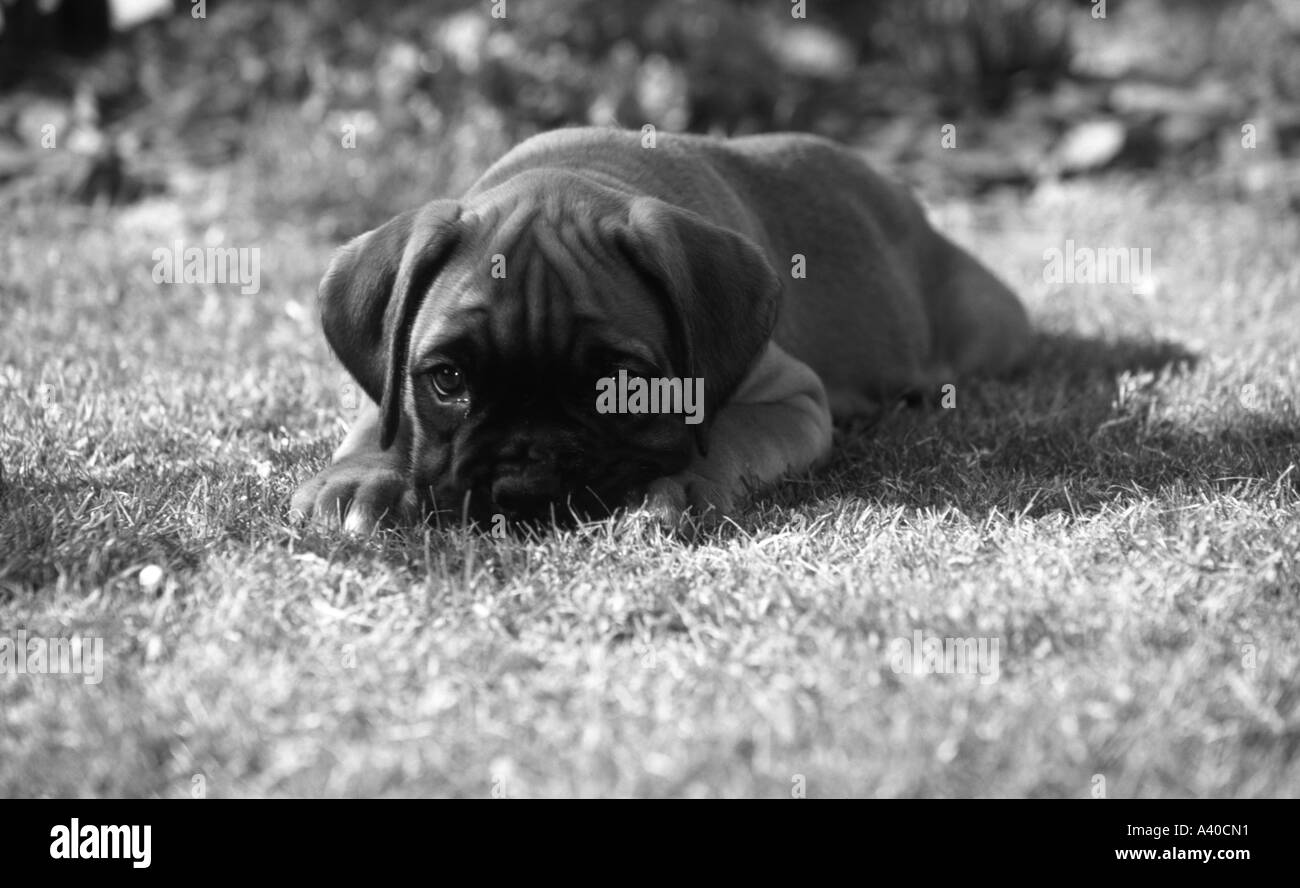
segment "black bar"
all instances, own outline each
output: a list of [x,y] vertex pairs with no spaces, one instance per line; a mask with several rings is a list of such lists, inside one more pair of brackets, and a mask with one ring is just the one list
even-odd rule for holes
[[[328,876],[395,868],[434,875],[450,864],[502,875],[514,868],[535,877],[557,865],[609,876],[645,866],[716,870],[732,876],[751,867],[768,876],[783,868],[806,875],[832,867],[866,875],[887,866],[923,866],[926,873],[988,867],[1001,875],[1135,867],[1147,873],[1210,865],[1223,876],[1246,866],[1290,862],[1291,818],[1275,804],[1228,801],[970,801],[945,804],[914,801],[860,803],[850,808],[807,807],[797,812],[730,808],[726,811],[621,809],[619,816],[571,813],[563,818],[518,806],[453,810],[430,804],[288,800],[247,803],[217,800],[186,802],[44,800],[4,805],[0,815],[6,874],[91,875],[101,871],[132,878],[161,874],[211,877],[253,875]],[[75,820],[83,842],[119,839],[119,859],[54,859]],[[88,827],[149,825],[149,867],[134,867],[131,856],[143,857],[143,829],[127,847],[122,834]],[[1129,851],[1154,852],[1153,860],[1119,859]],[[1245,852],[1245,859],[1224,859],[1223,853]]]

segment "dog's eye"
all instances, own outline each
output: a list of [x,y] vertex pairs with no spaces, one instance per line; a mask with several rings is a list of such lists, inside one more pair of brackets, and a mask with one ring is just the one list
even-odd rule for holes
[[642,376],[652,376],[657,374],[648,372],[648,367],[638,358],[621,354],[605,357],[603,364],[602,376],[617,378],[620,371],[626,371],[629,377]]
[[462,373],[455,367],[449,364],[444,364],[434,367],[430,372],[430,376],[435,389],[441,397],[450,398],[458,397],[464,393],[465,383]]

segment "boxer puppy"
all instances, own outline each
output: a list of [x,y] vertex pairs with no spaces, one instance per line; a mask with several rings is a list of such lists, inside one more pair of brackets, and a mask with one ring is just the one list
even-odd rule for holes
[[[319,288],[320,311],[326,340],[366,396],[357,420],[325,469],[302,486],[291,501],[295,513],[366,533],[384,516],[409,521],[436,509],[481,520],[500,513],[513,520],[607,513],[616,507],[640,505],[661,520],[734,513],[748,494],[820,464],[832,448],[832,419],[858,416],[973,374],[995,374],[1014,368],[1030,344],[1031,328],[1017,298],[974,258],[931,228],[914,198],[844,148],[811,135],[777,134],[726,140],[660,134],[650,148],[632,131],[576,127],[531,137],[500,160],[459,200],[435,200],[351,241],[336,254]],[[614,379],[702,380],[702,414],[694,425],[680,413],[607,413],[597,408],[598,393]]]

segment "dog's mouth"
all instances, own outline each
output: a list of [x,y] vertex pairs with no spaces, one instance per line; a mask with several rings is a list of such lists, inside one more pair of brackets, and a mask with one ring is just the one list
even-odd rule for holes
[[441,489],[426,488],[423,495],[425,512],[438,521],[467,522],[494,530],[503,524],[521,528],[530,527],[573,526],[579,523],[607,518],[617,509],[631,506],[644,496],[648,482],[671,472],[661,459],[628,459],[602,467],[602,471],[579,478],[567,477],[530,467],[478,478],[468,487],[447,486]]
[[586,488],[554,493],[515,491],[500,499],[494,497],[491,488],[481,487],[462,493],[430,498],[424,509],[431,520],[469,523],[494,530],[503,524],[514,527],[566,527],[607,517],[618,507],[627,505],[633,494],[622,495]]

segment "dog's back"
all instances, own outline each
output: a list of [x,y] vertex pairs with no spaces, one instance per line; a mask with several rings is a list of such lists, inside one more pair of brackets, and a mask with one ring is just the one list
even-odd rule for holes
[[[796,254],[804,256],[806,277],[792,277],[788,297],[808,302],[808,311],[785,312],[775,338],[817,370],[831,389],[867,378],[882,380],[888,388],[896,386],[899,367],[914,381],[904,388],[925,388],[974,373],[998,374],[1010,370],[1023,358],[1031,337],[1028,320],[1017,297],[984,266],[930,225],[919,203],[905,186],[877,172],[851,150],[823,138],[802,134],[772,134],[722,141],[691,139],[728,171],[728,179],[746,191],[749,205],[765,209],[764,228],[772,242],[768,248],[778,270],[796,270]],[[867,350],[866,365],[820,367],[803,324],[810,311],[835,317],[837,327]],[[845,299],[865,299],[873,305],[872,314],[836,311]],[[903,342],[881,340],[883,330],[912,332]],[[911,366],[904,355],[929,355],[919,366]],[[820,328],[816,346],[824,346],[825,328]],[[917,305],[924,306],[924,319],[914,314]]]
[[566,169],[618,190],[653,196],[694,212],[757,242],[786,285],[774,341],[818,372],[834,402],[852,412],[859,399],[874,401],[935,386],[972,373],[1000,373],[1017,364],[1030,340],[1028,320],[1014,294],[974,258],[930,227],[919,204],[904,186],[879,174],[850,150],[826,139],[806,134],[767,134],[726,140],[694,135],[656,134],[652,142],[633,129],[575,128],[548,132],[523,142],[490,169],[470,193],[495,187],[523,172],[543,168]]

